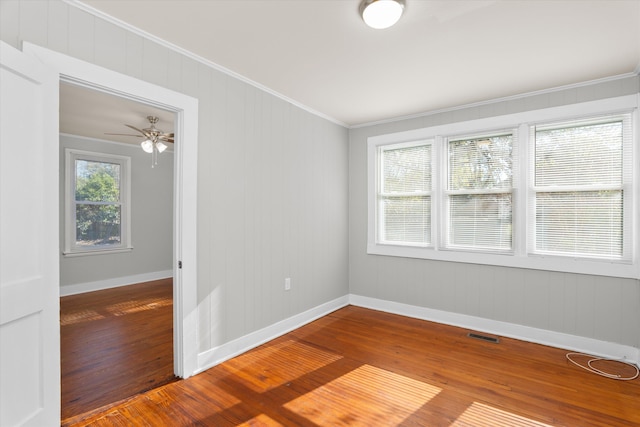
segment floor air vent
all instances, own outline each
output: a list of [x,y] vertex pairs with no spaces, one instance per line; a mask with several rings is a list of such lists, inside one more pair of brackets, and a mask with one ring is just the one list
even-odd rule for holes
[[499,343],[499,339],[494,337],[487,336],[475,333],[468,333],[468,337],[488,342],[495,343]]

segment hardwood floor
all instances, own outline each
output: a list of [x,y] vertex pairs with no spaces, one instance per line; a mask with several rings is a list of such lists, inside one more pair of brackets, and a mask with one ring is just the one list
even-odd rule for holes
[[61,297],[61,385],[62,419],[65,420],[176,380],[173,369],[173,311],[172,278],[140,284],[69,296]]
[[186,380],[181,380],[138,395],[119,404],[65,425],[72,426],[215,426],[250,425],[279,426],[536,426],[640,426],[640,380],[618,381],[597,376],[573,365],[564,358],[567,351],[505,338],[496,344],[467,337],[467,330],[356,307],[349,306]]

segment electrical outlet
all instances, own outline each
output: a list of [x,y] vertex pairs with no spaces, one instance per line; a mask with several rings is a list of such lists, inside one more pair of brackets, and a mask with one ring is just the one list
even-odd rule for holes
[[291,279],[289,278],[285,278],[284,285],[284,289],[285,291],[289,291],[291,288]]

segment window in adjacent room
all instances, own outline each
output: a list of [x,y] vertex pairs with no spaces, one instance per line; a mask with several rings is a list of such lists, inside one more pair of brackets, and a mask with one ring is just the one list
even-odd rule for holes
[[111,155],[68,149],[66,153],[66,229],[65,254],[98,253],[105,251],[116,251],[130,249],[129,225],[130,157]]

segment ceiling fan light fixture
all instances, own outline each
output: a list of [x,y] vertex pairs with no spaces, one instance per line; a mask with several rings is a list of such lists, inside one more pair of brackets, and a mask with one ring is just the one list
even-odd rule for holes
[[167,145],[160,141],[159,141],[157,142],[156,143],[156,147],[159,153],[161,153],[166,150],[167,146]]
[[141,142],[141,148],[147,153],[153,153],[153,142],[150,140],[148,139]]
[[363,0],[360,5],[360,13],[364,22],[370,27],[376,29],[384,29],[393,26],[400,18],[403,12],[405,4],[405,0]]

